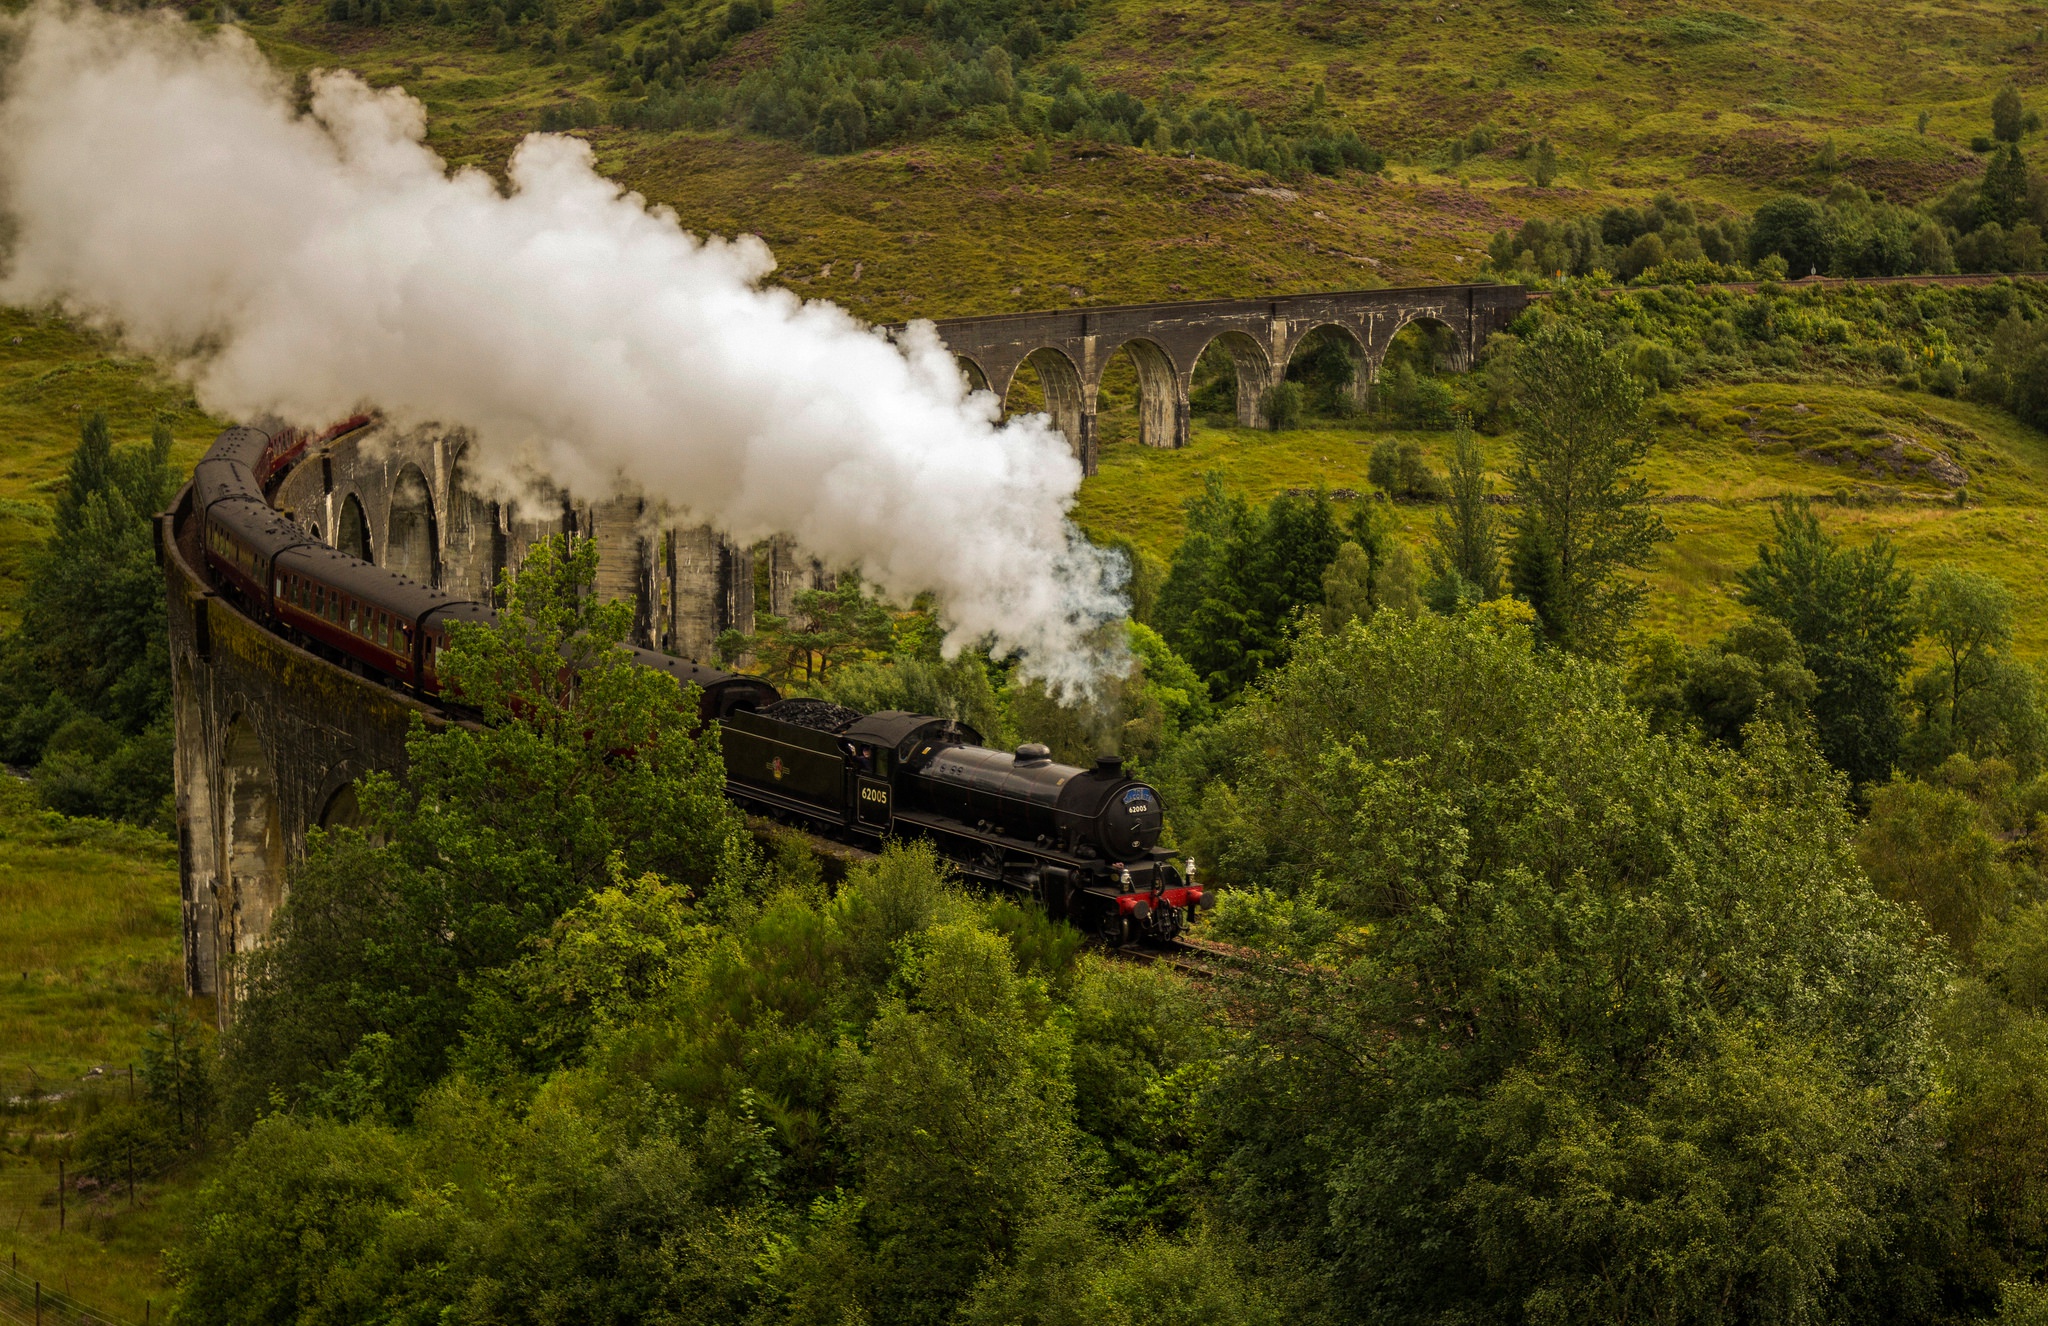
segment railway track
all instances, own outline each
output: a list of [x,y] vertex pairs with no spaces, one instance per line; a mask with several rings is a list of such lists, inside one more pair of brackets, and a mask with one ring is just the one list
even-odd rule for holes
[[1130,945],[1106,951],[1114,959],[1171,968],[1192,979],[1208,981],[1234,977],[1246,964],[1246,955],[1235,946],[1183,935],[1165,947],[1145,947]]
[[[1183,934],[1164,947],[1133,943],[1111,948],[1091,939],[1090,943],[1113,960],[1168,967],[1194,979],[1207,981],[1228,977],[1245,965],[1245,954],[1235,946]],[[877,857],[872,851],[827,837],[790,822],[756,814],[747,815],[748,829],[765,844],[778,834],[800,834],[823,863],[828,863],[827,876],[837,879],[851,865]]]

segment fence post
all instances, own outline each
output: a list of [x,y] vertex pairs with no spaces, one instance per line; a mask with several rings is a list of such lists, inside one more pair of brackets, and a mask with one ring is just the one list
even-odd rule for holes
[[58,1164],[60,1228],[60,1233],[64,1232],[66,1225],[66,1187],[65,1162],[60,1158]]
[[36,1326],[41,1326],[42,1320],[41,1286],[38,1280],[35,1285],[35,1320]]

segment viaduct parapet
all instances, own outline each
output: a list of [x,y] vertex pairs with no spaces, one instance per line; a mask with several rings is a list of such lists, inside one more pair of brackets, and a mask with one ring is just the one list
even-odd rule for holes
[[1328,327],[1347,348],[1357,369],[1351,389],[1361,404],[1395,336],[1410,323],[1447,329],[1456,346],[1450,366],[1466,369],[1487,338],[1505,327],[1528,306],[1527,292],[1516,285],[1460,285],[1286,296],[1281,298],[1145,304],[940,320],[935,324],[943,341],[959,360],[972,385],[1006,398],[1019,370],[1029,363],[1043,386],[1047,413],[1072,445],[1087,474],[1096,471],[1096,404],[1105,369],[1119,350],[1128,351],[1137,371],[1140,442],[1157,448],[1186,446],[1191,420],[1190,400],[1197,363],[1213,343],[1227,353],[1235,370],[1238,423],[1255,427],[1263,392],[1283,380],[1289,360],[1311,334]]

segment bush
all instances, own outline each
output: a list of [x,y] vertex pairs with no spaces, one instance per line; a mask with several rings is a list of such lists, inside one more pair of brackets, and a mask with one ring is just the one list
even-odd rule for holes
[[1750,254],[1754,260],[1773,254],[1783,259],[1794,278],[1830,267],[1831,257],[1821,206],[1810,199],[1787,193],[1768,201],[1758,208],[1751,223]]
[[1260,416],[1272,430],[1280,430],[1296,426],[1302,418],[1305,394],[1300,383],[1284,381],[1265,390],[1261,395],[1259,407]]
[[1386,439],[1375,446],[1369,460],[1368,477],[1373,484],[1391,497],[1407,500],[1433,501],[1443,496],[1443,480],[1429,466],[1420,444],[1413,441]]
[[1637,347],[1630,361],[1633,374],[1652,388],[1671,388],[1679,385],[1680,371],[1677,359],[1670,346],[1661,342],[1645,342]]
[[[764,19],[764,8],[753,0],[733,0],[728,6],[722,27],[726,35],[731,36],[746,33],[760,26]],[[766,8],[766,16],[772,16],[772,2]]]

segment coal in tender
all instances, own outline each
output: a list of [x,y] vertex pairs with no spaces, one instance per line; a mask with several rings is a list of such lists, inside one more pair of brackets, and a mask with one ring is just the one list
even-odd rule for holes
[[761,709],[762,716],[784,723],[830,733],[838,733],[863,716],[860,711],[827,701],[807,698],[790,698]]

